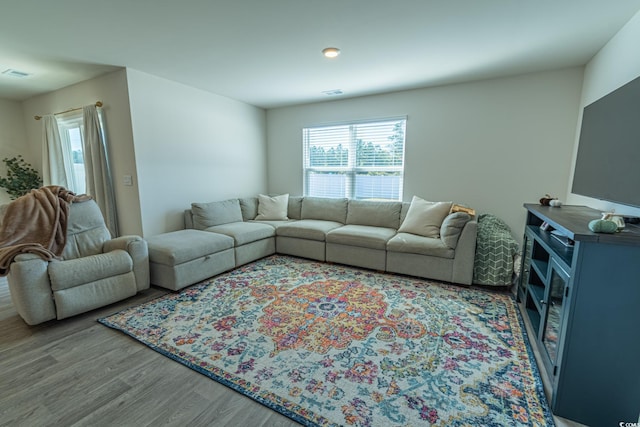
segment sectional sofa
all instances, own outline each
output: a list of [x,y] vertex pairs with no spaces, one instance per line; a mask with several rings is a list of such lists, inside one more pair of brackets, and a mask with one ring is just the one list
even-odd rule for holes
[[[178,289],[221,272],[276,253],[432,279],[466,285],[472,284],[475,252],[477,221],[466,212],[450,212],[451,202],[437,207],[442,217],[424,233],[418,204],[415,197],[412,202],[371,201],[307,197],[286,197],[284,208],[274,214],[273,208],[265,216],[263,208],[274,202],[274,197],[260,196],[205,203],[195,203],[184,212],[185,230],[149,238],[151,282],[172,289]],[[434,204],[422,205],[432,209]],[[215,246],[215,250],[202,249]]]

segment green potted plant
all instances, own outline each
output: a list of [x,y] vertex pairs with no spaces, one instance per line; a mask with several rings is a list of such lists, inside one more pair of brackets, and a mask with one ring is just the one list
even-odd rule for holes
[[38,188],[42,186],[42,179],[36,170],[19,155],[16,157],[3,159],[7,169],[7,177],[0,177],[0,187],[4,188],[13,200],[28,193],[32,189]]

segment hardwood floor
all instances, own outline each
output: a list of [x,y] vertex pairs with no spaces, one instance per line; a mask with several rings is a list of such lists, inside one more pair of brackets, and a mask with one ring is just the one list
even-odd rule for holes
[[[17,314],[11,302],[6,279],[0,277],[0,426],[48,427],[55,426],[238,426],[296,426],[300,424],[152,350],[123,334],[99,324],[96,319],[163,295],[168,291],[154,287],[122,302],[62,321],[52,321],[36,326],[27,326]],[[554,416],[557,427],[580,425]]]
[[53,321],[35,326],[27,326],[13,309],[5,279],[0,279],[0,426],[181,426],[298,426],[294,421],[150,349],[127,336],[97,323],[96,319],[165,294],[164,290],[153,288],[127,300],[89,313],[60,321]]

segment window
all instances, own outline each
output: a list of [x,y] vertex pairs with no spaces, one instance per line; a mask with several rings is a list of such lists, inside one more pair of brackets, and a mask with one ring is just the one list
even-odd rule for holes
[[379,121],[303,128],[303,137],[304,195],[320,197],[343,197],[358,199],[402,200],[406,118]]
[[65,158],[65,165],[67,168],[67,174],[69,189],[78,194],[84,194],[86,190],[85,170],[83,148],[83,121],[82,112],[66,116],[57,119],[63,151],[63,155]]

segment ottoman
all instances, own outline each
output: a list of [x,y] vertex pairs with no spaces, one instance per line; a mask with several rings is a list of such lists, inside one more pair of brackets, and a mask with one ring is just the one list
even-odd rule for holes
[[186,229],[162,234],[147,238],[150,267],[150,280],[152,284],[173,290],[178,290],[223,272],[235,268],[234,239],[225,235],[193,229]]

